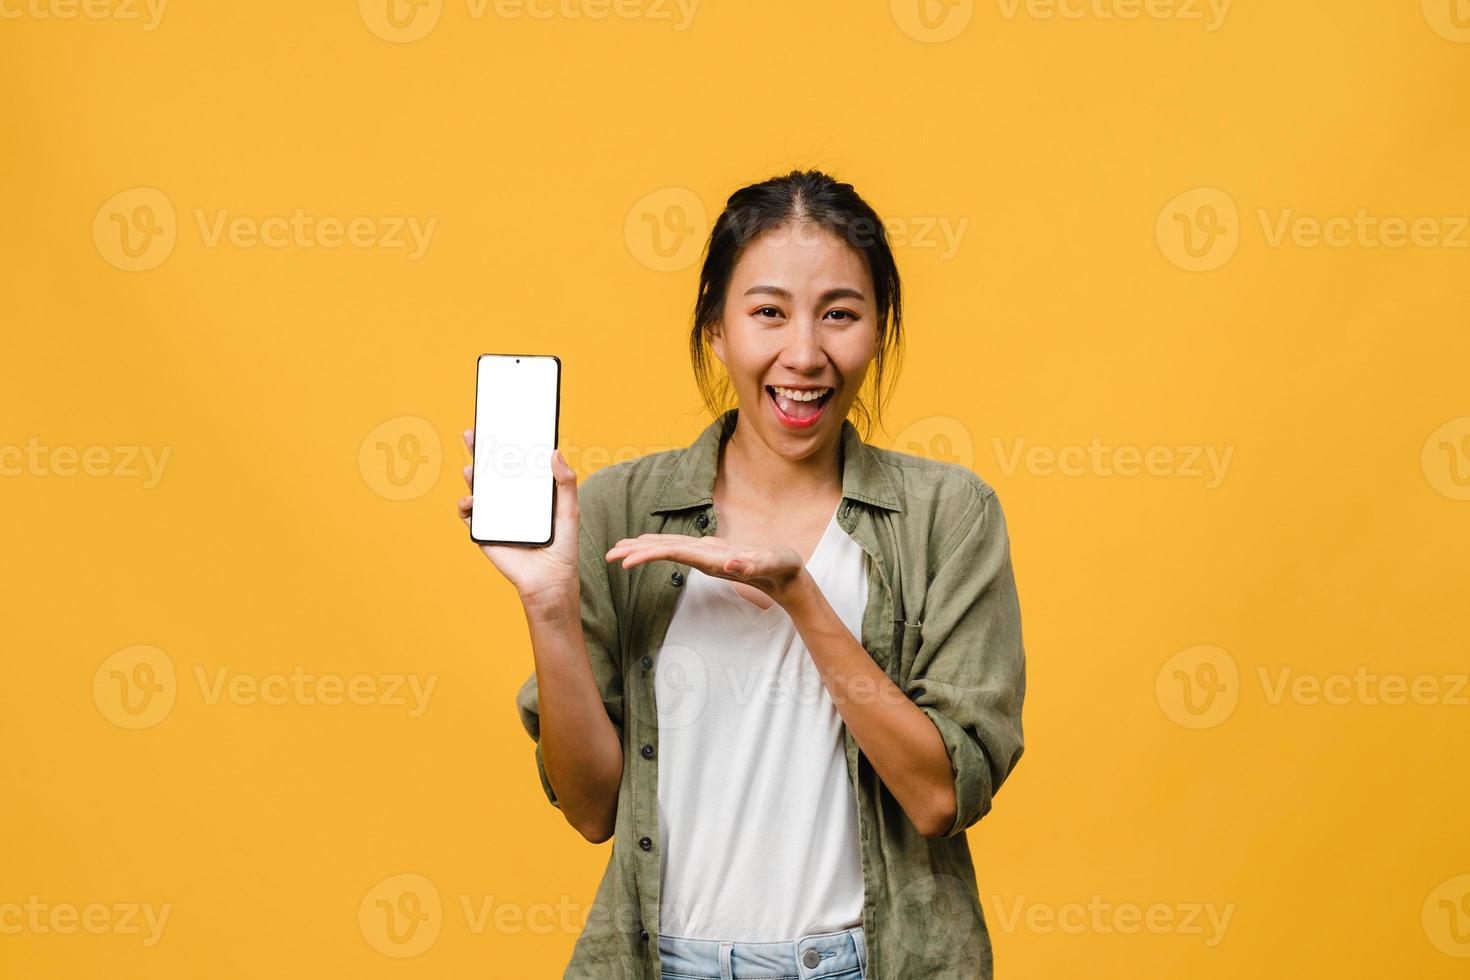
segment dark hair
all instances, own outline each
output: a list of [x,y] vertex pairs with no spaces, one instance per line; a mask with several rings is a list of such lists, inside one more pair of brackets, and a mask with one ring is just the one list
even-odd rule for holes
[[[860,392],[852,407],[861,420],[859,428],[866,439],[875,421],[881,425],[882,408],[891,393],[896,364],[889,370],[888,357],[902,357],[902,312],[900,279],[882,220],[851,186],[817,170],[795,171],[744,187],[732,193],[712,229],[705,248],[690,338],[690,352],[699,391],[708,410],[717,417],[730,406],[729,377],[716,376],[706,337],[707,329],[721,318],[731,275],[743,249],[765,231],[790,223],[812,223],[838,236],[865,255],[874,285],[877,317],[877,346],[871,380],[875,400],[870,411]],[[884,390],[885,375],[890,380],[889,391]]]

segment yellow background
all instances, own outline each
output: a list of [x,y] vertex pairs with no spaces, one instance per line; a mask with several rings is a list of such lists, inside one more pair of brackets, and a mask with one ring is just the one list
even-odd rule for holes
[[[1470,707],[1466,707],[1465,555],[1470,536],[1470,281],[1465,216],[1470,37],[1445,2],[1234,3],[1223,20],[1183,0],[1123,19],[1127,0],[1075,2],[1073,18],[1003,2],[930,6],[927,28],[914,4],[703,0],[685,25],[673,3],[631,2],[603,18],[510,16],[455,0],[398,9],[398,29],[375,3],[170,3],[152,30],[107,6],[64,20],[65,0],[6,0],[0,25],[2,446],[94,453],[94,476],[3,456],[5,680],[0,686],[0,903],[170,907],[162,935],[0,931],[0,972],[12,977],[560,976],[611,846],[586,844],[544,800],[512,697],[532,665],[519,604],[454,515],[478,352],[557,352],[564,361],[561,440],[583,475],[623,454],[687,444],[704,424],[684,349],[702,235],[728,193],[744,183],[810,164],[849,180],[899,229],[910,344],[882,444],[964,460],[997,488],[1010,524],[1028,650],[1027,755],[971,837],[1000,977],[1464,976],[1470,951]],[[199,220],[294,214],[437,221],[427,249],[211,243]],[[313,675],[435,678],[428,707],[208,699],[198,673],[264,679],[298,669]],[[1355,216],[1434,219],[1438,244],[1312,246],[1309,232],[1273,239],[1280,218]],[[1356,686],[1342,705],[1271,692],[1286,677],[1431,677],[1441,693],[1425,703],[1377,704]],[[1162,446],[1158,472],[1125,477],[1093,462],[1065,474],[1014,448],[1067,450]],[[161,719],[130,729],[112,685],[144,659],[169,706]],[[377,898],[418,897],[422,930],[404,944],[375,932]],[[128,272],[118,219],[158,229],[154,267]],[[1074,918],[1089,905],[1163,907],[1176,924],[1130,931],[1116,911]],[[171,453],[156,486],[129,474],[125,446]],[[1190,446],[1232,453],[1217,485],[1188,471]],[[1183,921],[1192,902],[1231,915],[1223,937]],[[1192,257],[1178,237],[1187,225],[1217,250]],[[153,188],[175,214],[138,212]],[[1216,685],[1189,705],[1182,677]]]

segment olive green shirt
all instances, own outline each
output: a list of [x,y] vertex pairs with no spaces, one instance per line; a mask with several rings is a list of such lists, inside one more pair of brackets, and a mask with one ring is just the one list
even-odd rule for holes
[[[850,420],[842,428],[842,496],[836,520],[870,557],[869,590],[859,640],[886,674],[932,721],[943,738],[951,763],[957,809],[953,824],[940,836],[926,837],[918,831],[844,727],[848,771],[856,797],[865,895],[862,916],[870,980],[990,980],[992,948],[980,904],[966,831],[990,810],[994,795],[1021,757],[1025,664],[1018,602],[1005,521],[993,488],[962,466],[865,444]],[[660,855],[658,789],[659,736],[653,686],[660,648],[690,566],[660,559],[626,569],[603,558],[616,540],[651,532],[700,536],[718,533],[713,490],[722,443],[733,429],[738,408],[711,422],[689,447],[655,453],[605,467],[579,482],[581,614],[592,671],[625,752],[612,853],[564,976],[570,980],[659,980]],[[537,684],[534,672],[516,693],[520,721],[536,743],[535,758],[543,790],[558,807],[540,752]]]

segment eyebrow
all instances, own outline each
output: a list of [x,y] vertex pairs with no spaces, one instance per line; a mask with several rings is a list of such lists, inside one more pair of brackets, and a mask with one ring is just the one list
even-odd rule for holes
[[[825,304],[833,300],[841,298],[849,298],[866,301],[866,297],[861,291],[850,287],[836,287],[826,291],[819,296],[819,304]],[[789,301],[793,298],[791,292],[781,287],[769,284],[758,284],[749,288],[744,295],[748,296],[759,293],[770,294]]]

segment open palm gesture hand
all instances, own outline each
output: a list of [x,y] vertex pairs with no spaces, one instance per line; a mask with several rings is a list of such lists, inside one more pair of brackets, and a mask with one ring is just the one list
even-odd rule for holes
[[620,539],[604,556],[610,562],[622,559],[622,567],[627,568],[649,561],[665,559],[686,564],[710,576],[747,584],[760,590],[782,606],[804,569],[804,561],[795,550],[785,545],[754,547],[735,545],[718,536],[698,537],[680,534],[646,533],[633,538]]

